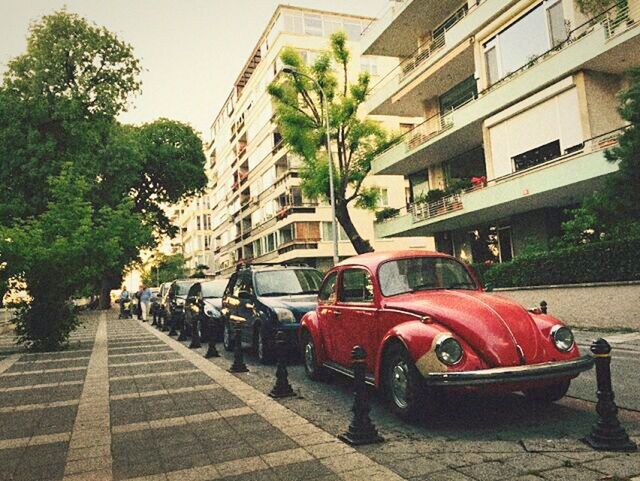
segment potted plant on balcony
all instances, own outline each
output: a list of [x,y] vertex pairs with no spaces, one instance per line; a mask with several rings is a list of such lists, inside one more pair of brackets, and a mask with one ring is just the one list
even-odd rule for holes
[[385,220],[393,218],[398,216],[400,212],[400,209],[389,207],[387,207],[380,210],[375,213],[376,222],[382,222]]

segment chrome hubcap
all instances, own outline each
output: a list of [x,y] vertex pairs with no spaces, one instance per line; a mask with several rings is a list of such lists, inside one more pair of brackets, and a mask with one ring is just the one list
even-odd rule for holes
[[404,361],[400,361],[394,366],[392,371],[391,388],[393,399],[397,406],[401,408],[406,408],[408,404],[407,400],[408,380],[408,369],[407,365]]
[[308,371],[311,372],[315,369],[314,354],[313,349],[313,345],[311,341],[310,341],[305,345],[304,352],[305,364]]

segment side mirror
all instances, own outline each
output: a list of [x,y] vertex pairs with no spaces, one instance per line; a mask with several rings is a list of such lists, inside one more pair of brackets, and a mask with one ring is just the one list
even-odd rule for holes
[[247,291],[239,291],[238,294],[238,299],[240,300],[247,301],[251,300],[251,294]]
[[485,286],[485,291],[488,292],[492,292],[494,289],[494,287],[492,283],[487,283]]

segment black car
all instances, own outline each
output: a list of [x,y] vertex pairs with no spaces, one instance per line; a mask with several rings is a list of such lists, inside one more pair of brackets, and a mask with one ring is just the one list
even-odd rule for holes
[[218,279],[197,282],[191,286],[186,300],[185,319],[186,323],[190,326],[192,332],[199,327],[203,340],[207,340],[212,335],[217,342],[222,339],[223,326],[221,310],[222,308],[222,298],[226,287],[228,283],[228,279]]
[[275,332],[282,329],[287,335],[288,344],[292,347],[297,347],[297,334],[302,316],[315,308],[317,301],[317,293],[323,277],[319,271],[310,267],[288,266],[276,264],[270,265],[254,265],[242,266],[232,275],[226,288],[222,302],[222,311],[224,318],[224,326],[223,341],[225,349],[229,351],[233,349],[234,341],[233,327],[236,322],[242,322],[242,341],[252,345],[261,363],[267,363],[272,360]]
[[166,315],[169,320],[171,330],[169,335],[176,335],[178,329],[180,332],[179,340],[186,340],[187,336],[187,331],[185,328],[185,306],[186,300],[189,290],[200,279],[186,279],[173,281],[168,291],[166,307],[167,311]]
[[166,282],[161,284],[159,292],[157,298],[157,312],[158,314],[160,327],[165,331],[169,329],[169,318],[168,314],[169,310],[169,300],[168,295],[172,282]]

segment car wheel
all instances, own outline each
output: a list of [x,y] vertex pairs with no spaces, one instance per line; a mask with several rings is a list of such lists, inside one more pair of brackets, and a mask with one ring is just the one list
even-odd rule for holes
[[564,381],[543,387],[524,391],[525,396],[532,401],[543,404],[551,403],[559,400],[565,396],[570,386],[570,381]]
[[267,340],[264,335],[263,330],[260,325],[257,325],[255,330],[254,339],[254,349],[259,361],[263,364],[270,364],[273,360],[273,352]]
[[313,380],[322,380],[325,376],[326,372],[322,367],[317,365],[316,348],[313,339],[310,333],[305,330],[302,335],[302,354],[305,371],[308,377]]
[[229,321],[225,321],[223,331],[223,345],[225,350],[229,352],[234,350],[234,333]]
[[412,359],[402,344],[393,344],[385,354],[382,375],[383,390],[392,411],[403,420],[415,420],[425,409],[425,399],[426,395],[422,379]]

